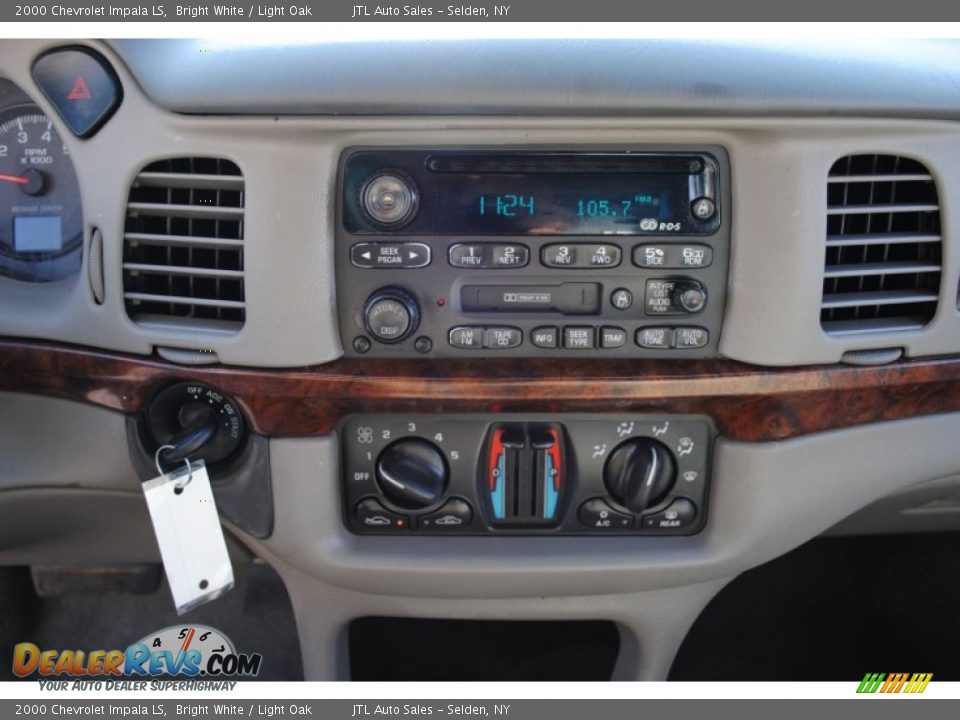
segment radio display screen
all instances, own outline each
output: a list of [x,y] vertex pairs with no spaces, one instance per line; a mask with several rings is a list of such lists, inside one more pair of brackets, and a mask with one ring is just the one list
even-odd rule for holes
[[[719,225],[719,213],[705,221],[692,215],[691,178],[702,175],[707,164],[702,156],[572,155],[462,155],[397,151],[354,153],[347,161],[344,174],[343,221],[345,228],[354,234],[562,236],[567,235],[694,235],[714,233]],[[365,182],[379,173],[394,173],[415,190],[419,207],[403,227],[385,229],[370,222],[362,206]]]

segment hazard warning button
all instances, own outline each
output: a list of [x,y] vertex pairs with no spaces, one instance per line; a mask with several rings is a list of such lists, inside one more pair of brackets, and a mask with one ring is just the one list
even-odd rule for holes
[[64,121],[75,135],[84,138],[92,136],[112,115],[122,100],[122,89],[116,76],[106,59],[94,51],[87,48],[69,47],[48,52],[37,59],[33,67],[33,76],[39,87],[56,108]]

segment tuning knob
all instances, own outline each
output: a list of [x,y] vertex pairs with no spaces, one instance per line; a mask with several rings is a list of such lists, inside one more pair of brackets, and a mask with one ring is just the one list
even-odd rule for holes
[[418,302],[409,292],[397,287],[387,287],[375,291],[368,299],[364,307],[364,321],[367,331],[380,342],[389,344],[401,342],[417,329],[420,318],[420,310]]
[[397,441],[385,448],[378,457],[376,468],[376,475],[379,486],[384,495],[396,505],[410,509],[414,509],[430,505],[441,498],[446,488],[448,474],[445,458],[436,446],[424,440],[413,438],[405,438]]
[[676,477],[676,464],[673,454],[664,444],[650,438],[636,438],[627,441],[615,448],[609,457],[604,470],[604,481],[609,492],[620,504],[638,514],[655,505],[664,499],[674,484]]

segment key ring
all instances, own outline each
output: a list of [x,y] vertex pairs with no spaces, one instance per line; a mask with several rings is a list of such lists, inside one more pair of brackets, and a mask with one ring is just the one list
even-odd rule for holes
[[[176,494],[180,494],[187,485],[189,485],[193,478],[193,473],[192,466],[188,457],[183,460],[186,463],[188,474],[187,480],[184,482],[175,486],[174,490]],[[160,454],[167,449],[175,449],[174,445],[162,445],[157,450],[154,457],[155,465],[160,475],[164,475],[168,474],[162,469],[160,462]]]

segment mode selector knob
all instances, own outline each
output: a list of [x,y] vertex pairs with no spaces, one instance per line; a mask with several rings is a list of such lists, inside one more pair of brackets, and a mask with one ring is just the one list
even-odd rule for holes
[[368,299],[364,307],[364,323],[367,330],[377,341],[389,344],[401,342],[417,329],[420,319],[420,309],[416,299],[408,292],[400,288],[388,287],[375,291]]
[[705,307],[707,300],[707,294],[705,289],[699,282],[691,281],[680,281],[676,282],[671,293],[671,300],[673,305],[688,313],[696,313],[700,311]]
[[446,461],[440,450],[430,442],[417,438],[405,438],[392,443],[381,452],[376,462],[376,477],[380,489],[387,498],[398,506],[409,509],[425,507],[434,503],[441,498],[446,488],[448,477]]
[[615,448],[609,456],[604,471],[604,479],[607,489],[612,497],[623,506],[637,514],[662,501],[673,486],[676,479],[676,464],[673,454],[663,443],[649,438],[634,438],[623,443]]

